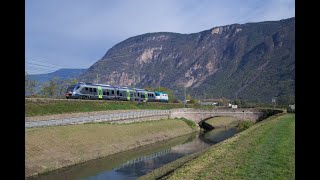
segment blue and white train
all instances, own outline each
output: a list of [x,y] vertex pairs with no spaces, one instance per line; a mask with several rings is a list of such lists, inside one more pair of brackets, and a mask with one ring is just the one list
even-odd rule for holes
[[156,92],[148,91],[144,89],[132,88],[113,86],[108,85],[104,84],[94,84],[90,83],[78,82],[78,83],[74,85],[70,85],[67,89],[66,94],[66,98],[69,99],[92,99],[99,100],[97,99],[110,100],[129,101],[133,100],[137,101],[160,102],[167,102],[169,101],[168,96],[166,93],[162,92]]

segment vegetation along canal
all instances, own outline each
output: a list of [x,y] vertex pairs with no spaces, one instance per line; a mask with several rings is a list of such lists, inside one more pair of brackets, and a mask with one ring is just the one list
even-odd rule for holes
[[213,130],[205,132],[197,132],[171,139],[163,142],[145,146],[128,151],[123,152],[103,158],[86,162],[85,163],[69,167],[43,174],[31,179],[43,179],[47,180],[52,179],[106,179],[135,179],[148,173],[153,170],[187,155],[198,152],[207,148],[212,145],[222,141],[232,136],[238,132],[235,124],[231,124],[222,128],[217,128]]

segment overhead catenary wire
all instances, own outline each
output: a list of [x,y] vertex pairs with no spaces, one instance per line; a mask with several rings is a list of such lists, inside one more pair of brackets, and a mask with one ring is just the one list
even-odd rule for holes
[[[48,66],[58,68],[62,69],[61,68],[79,69],[86,69],[82,67],[78,67],[70,66],[62,65],[51,63],[49,63],[45,61],[34,60],[36,59],[25,58],[27,64],[27,62],[27,61],[31,61],[32,62],[28,62],[30,65],[30,63],[42,66]],[[39,64],[40,63],[42,64]]]
[[60,65],[52,63],[49,63],[45,61],[42,61],[36,60],[32,58],[33,59],[27,58],[25,58],[26,61],[30,61],[34,63],[41,63],[46,65],[47,66],[52,66],[62,68],[71,68],[78,69],[82,69],[84,68],[76,67],[72,67],[68,66],[68,67],[64,65]]
[[56,64],[50,63],[43,61],[27,58],[25,58],[25,71],[29,74],[44,74],[51,73],[60,69],[85,69],[85,68],[65,66]]

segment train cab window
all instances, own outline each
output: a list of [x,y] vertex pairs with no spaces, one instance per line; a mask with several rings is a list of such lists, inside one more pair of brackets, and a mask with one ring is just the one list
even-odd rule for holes
[[75,91],[79,89],[80,87],[80,85],[76,85],[75,90]]
[[88,91],[88,88],[86,86],[85,90]]
[[131,91],[130,96],[131,97],[133,97],[133,93]]

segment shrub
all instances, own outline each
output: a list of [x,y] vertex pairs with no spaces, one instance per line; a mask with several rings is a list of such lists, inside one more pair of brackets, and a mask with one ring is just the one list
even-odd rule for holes
[[183,118],[178,118],[183,121],[193,129],[197,127],[195,122],[194,121]]
[[254,124],[252,121],[248,120],[244,121],[241,121],[238,125],[237,127],[239,131],[242,131],[249,128],[250,127]]
[[175,100],[174,98],[172,102],[175,103],[179,103],[179,100],[175,98]]

